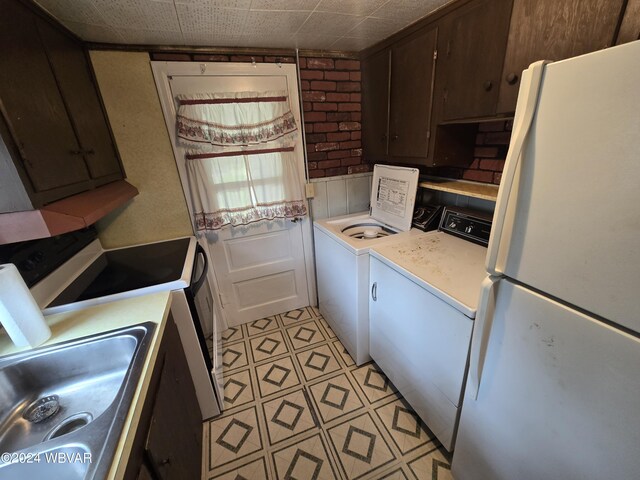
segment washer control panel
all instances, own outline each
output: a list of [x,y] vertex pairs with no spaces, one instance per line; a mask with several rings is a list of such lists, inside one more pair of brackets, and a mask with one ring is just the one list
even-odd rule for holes
[[488,245],[491,228],[491,215],[483,212],[455,207],[446,207],[443,214],[439,230],[468,240],[472,242],[486,246]]

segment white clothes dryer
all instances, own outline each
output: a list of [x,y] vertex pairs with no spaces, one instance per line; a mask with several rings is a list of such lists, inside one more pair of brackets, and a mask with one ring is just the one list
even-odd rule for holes
[[368,296],[369,274],[369,249],[382,243],[404,240],[407,236],[423,233],[416,229],[410,230],[419,174],[418,169],[383,165],[374,165],[369,213],[365,212],[315,221],[314,226],[315,251],[318,297],[320,311],[358,366],[369,361],[369,311]]

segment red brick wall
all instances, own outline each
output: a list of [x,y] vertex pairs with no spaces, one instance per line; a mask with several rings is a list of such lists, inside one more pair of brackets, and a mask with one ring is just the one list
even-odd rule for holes
[[475,143],[474,158],[471,164],[466,168],[446,167],[433,168],[429,173],[433,175],[487,183],[500,184],[501,177],[511,134],[512,120],[498,121],[478,124],[478,130]]
[[[303,120],[305,124],[309,177],[314,178],[332,176],[369,171],[370,167],[362,157],[361,132],[361,73],[359,61],[339,58],[300,57],[300,64],[303,110]],[[264,63],[295,63],[295,58],[290,56],[233,55],[221,54],[158,53],[150,52],[151,59],[163,61],[248,62]]]
[[370,166],[363,161],[361,138],[361,80],[360,61],[354,60],[323,58],[300,58],[302,95],[307,145],[309,173],[311,178],[341,175],[368,171]]

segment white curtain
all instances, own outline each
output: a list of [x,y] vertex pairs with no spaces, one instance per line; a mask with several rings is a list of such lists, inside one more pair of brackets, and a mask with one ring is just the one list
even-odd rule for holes
[[297,166],[294,140],[297,128],[285,92],[240,92],[210,94],[182,95],[178,97],[177,133],[187,150],[186,159],[188,176],[194,204],[195,225],[197,230],[216,230],[226,226],[247,225],[258,221],[305,216],[307,211]]
[[290,109],[286,92],[282,91],[268,91],[264,92],[241,92],[183,95],[177,97],[179,105],[177,115],[177,135],[181,140],[182,144],[192,149],[200,149],[219,151],[219,147],[259,145],[276,141],[281,145],[291,142],[297,129],[293,115]]

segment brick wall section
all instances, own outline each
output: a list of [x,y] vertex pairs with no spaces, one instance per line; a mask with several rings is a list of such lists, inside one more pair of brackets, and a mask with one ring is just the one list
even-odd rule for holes
[[467,168],[445,167],[434,168],[430,174],[438,176],[488,183],[499,184],[500,182],[511,135],[512,120],[502,121],[479,123],[475,144],[473,161]]
[[[365,172],[370,170],[370,165],[363,159],[361,139],[361,71],[359,61],[339,58],[328,58],[300,57],[300,68],[303,108],[303,120],[305,124],[309,177],[314,178]],[[295,63],[295,58],[290,56],[205,54],[189,53],[151,53],[151,59],[162,61],[239,62],[274,63]]]
[[301,84],[309,166],[309,174],[311,178],[333,176],[368,171],[370,166],[363,161],[361,137],[361,80],[360,61],[354,60],[323,58],[300,58]]

